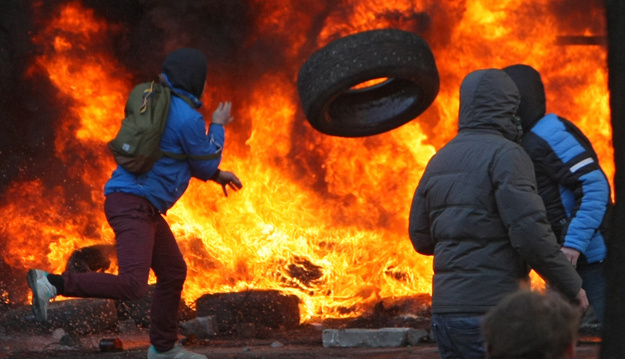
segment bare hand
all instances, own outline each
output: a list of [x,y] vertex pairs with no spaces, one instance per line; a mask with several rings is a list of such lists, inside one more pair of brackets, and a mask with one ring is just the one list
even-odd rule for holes
[[573,265],[575,267],[577,266],[577,262],[580,255],[580,252],[574,249],[566,247],[562,247],[561,250],[565,255],[567,258]]
[[220,102],[217,108],[213,113],[212,118],[212,123],[225,126],[232,122],[235,119],[231,115],[231,106],[232,106],[231,102],[227,102],[223,103]]
[[235,191],[237,191],[242,188],[242,184],[240,180],[236,176],[234,173],[227,171],[220,171],[216,178],[213,180],[218,183],[222,186],[222,188],[225,196],[227,197],[228,195],[227,191],[227,187],[229,187]]
[[587,298],[586,293],[583,289],[580,289],[580,290],[576,296],[575,299],[579,308],[584,312],[586,311],[589,305],[589,302]]

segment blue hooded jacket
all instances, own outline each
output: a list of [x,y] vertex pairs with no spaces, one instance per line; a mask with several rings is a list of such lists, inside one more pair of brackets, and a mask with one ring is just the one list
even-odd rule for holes
[[539,73],[528,65],[514,65],[503,69],[516,83],[521,95],[521,101],[517,113],[521,120],[524,134],[521,143],[522,147],[528,152],[534,164],[539,193],[543,199],[552,228],[562,245],[580,252],[579,264],[585,262],[592,263],[605,259],[606,253],[605,238],[607,238],[607,215],[611,206],[610,186],[607,178],[599,165],[598,158],[588,138],[571,122],[554,114],[546,114],[544,87]]
[[[187,96],[198,109],[201,105],[199,99],[203,92],[207,71],[207,60],[199,50],[185,48],[177,50],[169,54],[162,65],[162,77],[172,90],[172,97],[166,125],[160,143],[162,151],[199,156],[220,153],[224,145],[225,133],[223,126],[211,124],[208,129],[202,115],[179,95]],[[209,179],[216,173],[222,157],[210,160],[180,160],[165,156],[156,161],[152,169],[145,174],[135,175],[118,166],[105,186],[104,194],[119,192],[137,195],[147,199],[164,215],[185,192],[192,177],[205,181]]]

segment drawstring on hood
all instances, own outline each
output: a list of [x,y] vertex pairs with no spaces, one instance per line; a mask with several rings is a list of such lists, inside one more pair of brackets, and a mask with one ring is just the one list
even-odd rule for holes
[[191,99],[197,108],[201,107],[202,103],[199,99],[203,92],[207,75],[207,59],[200,50],[189,48],[181,48],[170,53],[163,62],[160,77],[161,82],[170,87],[174,93]]
[[524,133],[528,133],[533,126],[546,114],[546,102],[544,86],[539,72],[530,66],[522,64],[505,67],[502,71],[506,72],[515,83],[521,95],[521,101],[517,113],[521,120]]

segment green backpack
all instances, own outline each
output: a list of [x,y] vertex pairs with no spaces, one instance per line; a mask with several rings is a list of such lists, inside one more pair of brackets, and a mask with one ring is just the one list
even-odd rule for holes
[[[161,151],[159,144],[167,119],[171,98],[171,89],[157,82],[152,81],[139,84],[130,92],[125,108],[125,117],[122,121],[121,127],[114,139],[108,142],[108,147],[112,153],[117,164],[121,166],[128,171],[135,174],[142,174],[148,172],[157,160],[164,156],[185,160],[189,158],[193,159],[204,160],[216,159],[220,156],[220,152],[204,156],[194,156]],[[188,98],[181,96],[186,102],[193,106]]]

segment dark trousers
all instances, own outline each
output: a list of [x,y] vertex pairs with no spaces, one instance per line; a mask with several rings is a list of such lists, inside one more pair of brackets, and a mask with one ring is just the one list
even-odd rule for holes
[[601,262],[589,263],[584,263],[577,266],[577,271],[582,279],[582,287],[586,292],[587,297],[601,326],[604,326],[605,306],[605,300],[607,284],[604,272],[603,261]]
[[[600,325],[603,327],[605,319],[605,305],[607,285],[604,269],[604,261],[599,262],[590,263],[579,263],[577,266],[576,271],[582,279],[582,287],[585,291],[590,305],[591,306]],[[546,284],[546,294],[561,293],[548,284]]]
[[157,351],[166,351],[172,348],[178,339],[178,313],[181,293],[186,276],[187,267],[170,227],[158,211],[148,200],[135,195],[120,193],[110,193],[106,198],[104,207],[107,219],[116,236],[116,247],[119,270],[117,275],[102,273],[81,273],[63,272],[64,288],[63,296],[74,297],[91,297],[117,299],[139,299],[146,295],[148,287],[148,277],[151,268],[154,272],[157,280],[151,305],[150,320],[150,341]]
[[484,359],[486,355],[485,350],[484,343],[481,332],[481,326],[482,316],[476,315],[448,314],[433,314],[431,320],[431,329],[436,340],[439,352],[442,359]]

